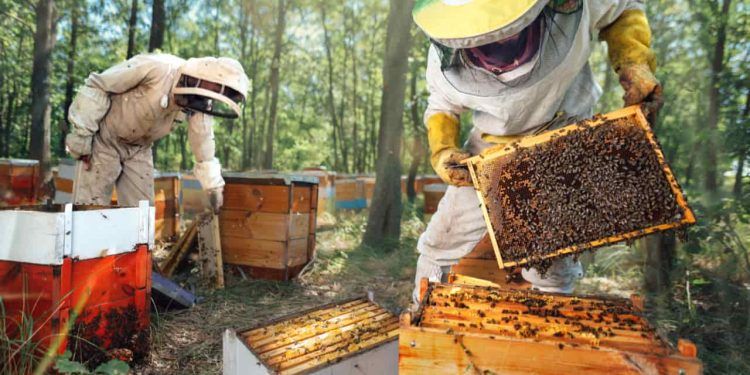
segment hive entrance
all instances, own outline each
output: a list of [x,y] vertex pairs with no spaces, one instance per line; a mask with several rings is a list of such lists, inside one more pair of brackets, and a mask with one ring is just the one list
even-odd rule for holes
[[473,158],[469,162],[499,258],[505,267],[525,264],[538,265],[541,269],[554,257],[637,237],[652,232],[670,229],[695,221],[639,109],[628,109],[525,140],[520,143],[490,152],[486,156]]

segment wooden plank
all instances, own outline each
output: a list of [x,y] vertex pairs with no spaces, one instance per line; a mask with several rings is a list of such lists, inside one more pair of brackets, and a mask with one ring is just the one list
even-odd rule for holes
[[212,213],[207,213],[196,220],[198,223],[198,240],[199,262],[203,279],[212,284],[215,288],[222,289],[224,288],[222,249],[219,230],[219,220],[218,216]]
[[222,237],[232,237],[250,239],[277,241],[284,241],[288,239],[293,239],[306,238],[309,234],[310,213],[298,214],[255,212],[233,209],[222,209],[220,216]]
[[308,255],[308,238],[302,238],[300,239],[289,240],[288,250],[287,267],[295,266],[307,264],[309,260]]

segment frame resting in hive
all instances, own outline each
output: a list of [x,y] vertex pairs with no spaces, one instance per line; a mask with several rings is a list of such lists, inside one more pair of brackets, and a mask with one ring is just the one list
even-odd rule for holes
[[656,232],[674,229],[695,223],[695,218],[661,151],[650,127],[639,107],[634,106],[521,140],[506,146],[495,147],[466,161],[480,201],[500,268],[532,265],[543,270],[551,259],[635,238]]
[[487,287],[430,283],[426,279],[422,282],[421,305],[415,313],[404,313],[400,320],[399,353],[399,374],[455,374],[459,373],[488,374],[526,373],[543,374],[701,374],[702,366],[696,355],[695,345],[681,339],[678,351],[659,337],[640,312],[641,299],[635,297],[630,300],[594,297],[580,297]]
[[223,365],[225,375],[246,374],[347,374],[355,373],[376,374],[397,374],[398,370],[398,318],[367,298],[359,298],[327,305],[275,320],[257,327],[237,332],[230,329],[225,331],[223,341]]

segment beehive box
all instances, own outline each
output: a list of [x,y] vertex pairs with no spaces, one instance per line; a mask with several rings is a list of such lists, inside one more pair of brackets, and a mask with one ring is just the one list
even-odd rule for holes
[[374,193],[376,182],[376,177],[367,177],[363,176],[356,179],[359,181],[361,181],[367,208],[370,207]]
[[520,268],[510,271],[499,268],[489,235],[486,235],[475,247],[471,252],[459,260],[459,262],[451,267],[448,282],[452,284],[457,284],[491,286],[500,287],[506,289],[528,289],[532,286],[520,276]]
[[433,184],[424,185],[423,189],[424,199],[424,214],[434,214],[437,210],[440,201],[445,194],[448,187],[448,185],[441,183],[431,183]]
[[173,238],[179,234],[180,224],[180,216],[179,212],[180,204],[180,173],[174,173],[156,172],[154,182],[155,218],[155,238],[165,240]]
[[35,160],[17,159],[4,159],[0,158],[0,206],[14,206],[26,204],[34,204],[37,198],[37,188],[39,177],[39,162]]
[[[34,206],[0,210],[0,290],[6,318],[4,323],[9,337],[18,337],[20,329],[34,328],[31,341],[45,348],[62,335],[61,353],[68,349],[73,352],[74,358],[94,364],[106,360],[106,351],[113,349],[130,349],[136,360],[144,357],[149,351],[149,319],[151,259],[149,250],[153,244],[153,209],[144,201],[140,207],[124,208],[103,208],[66,205]],[[33,328],[20,324],[22,317],[33,320]],[[70,323],[72,328],[67,335],[65,327]]]
[[325,213],[334,213],[335,209],[335,191],[336,173],[327,171],[319,168],[309,168],[302,171],[301,174],[317,177],[319,182],[317,211],[318,219],[318,225],[321,225],[321,220]]
[[366,298],[359,298],[317,308],[275,320],[261,326],[237,332],[230,329],[225,331],[223,339],[223,370],[225,375],[253,374],[384,374],[398,374],[398,318]]
[[677,228],[694,223],[695,219],[639,107],[635,106],[539,135],[525,138],[516,143],[492,149],[467,161],[489,230],[500,267],[512,267],[529,263],[542,267],[553,258],[636,238],[651,233]]
[[367,202],[365,197],[364,182],[353,178],[341,178],[336,180],[336,191],[335,196],[336,202],[335,204],[336,210],[355,210],[367,208]]
[[181,174],[180,187],[180,208],[179,213],[182,224],[186,224],[194,220],[196,216],[210,209],[210,206],[206,192],[204,192],[200,183],[193,174]]
[[693,344],[681,340],[678,351],[659,336],[641,313],[638,299],[632,300],[595,297],[579,297],[486,287],[428,283],[424,280],[421,304],[417,312],[402,314],[400,322],[399,355],[399,374],[456,374],[461,373],[494,374],[699,374],[703,371]]
[[312,258],[315,250],[316,211],[318,188],[317,178],[311,176],[268,174],[225,174],[224,203],[220,216],[222,255],[225,263],[245,266],[252,277],[265,279],[288,280],[295,277]]

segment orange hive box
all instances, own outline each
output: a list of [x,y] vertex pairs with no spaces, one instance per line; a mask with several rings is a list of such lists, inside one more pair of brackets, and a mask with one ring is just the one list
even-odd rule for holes
[[278,319],[258,327],[238,332],[230,329],[225,331],[223,342],[223,370],[225,375],[253,374],[381,374],[386,375],[398,373],[398,318],[365,297],[327,305]]
[[437,210],[440,201],[445,194],[448,187],[445,183],[440,182],[438,183],[431,183],[423,186],[424,202],[424,214],[434,214]]
[[321,218],[327,212],[332,214],[335,210],[335,203],[334,199],[335,193],[336,172],[332,172],[319,168],[308,168],[299,173],[305,175],[313,176],[317,177],[319,182],[317,211],[318,219],[318,225],[322,225]]
[[700,374],[703,366],[695,356],[695,346],[687,341],[680,341],[681,350],[677,350],[659,336],[641,313],[638,298],[632,300],[594,297],[579,297],[515,290],[511,291],[490,287],[429,283],[424,279],[421,304],[417,312],[402,314],[400,321],[399,354],[399,374],[456,374],[461,373],[496,374]]
[[37,198],[37,188],[39,176],[39,162],[35,160],[15,159],[4,159],[0,158],[0,206],[14,206],[26,204],[34,204]]
[[370,207],[371,203],[374,193],[376,181],[375,177],[362,176],[357,178],[357,180],[362,182],[364,194],[364,199],[365,197],[367,207]]
[[[153,209],[144,201],[139,207],[121,208],[104,208],[67,205],[33,206],[0,210],[0,294],[5,314],[5,331],[11,339],[24,335],[26,339],[30,328],[33,333],[29,343],[38,344],[41,352],[58,339],[62,340],[57,352],[72,351],[75,359],[93,364],[106,361],[109,350],[124,349],[130,352],[137,361],[144,358],[149,350],[149,314],[151,282],[151,263],[150,248],[153,244]],[[72,330],[66,330],[69,323]]]
[[180,223],[179,207],[180,189],[180,173],[172,173],[156,172],[154,181],[155,213],[155,235],[156,239],[168,239],[173,238],[179,233]]
[[500,267],[513,267],[529,263],[543,264],[553,258],[636,238],[647,234],[676,228],[695,223],[695,218],[663,155],[641,110],[637,105],[556,130],[525,138],[513,144],[493,148],[478,156],[466,160],[478,195]]
[[286,280],[294,278],[313,257],[315,246],[316,218],[318,187],[317,178],[312,176],[269,174],[225,174],[224,205],[220,214],[220,227],[223,259],[225,263],[245,266],[252,277],[265,279]]
[[339,176],[336,181],[335,204],[336,210],[355,210],[367,208],[367,201],[365,197],[365,189],[363,181],[352,178],[347,178],[344,176]]

